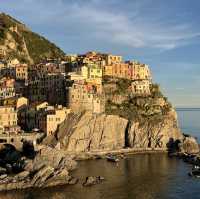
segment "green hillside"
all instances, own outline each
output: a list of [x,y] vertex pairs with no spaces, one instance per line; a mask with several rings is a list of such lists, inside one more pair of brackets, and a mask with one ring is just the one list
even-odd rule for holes
[[54,44],[49,41],[43,37],[31,31],[23,24],[10,16],[3,13],[1,13],[0,16],[0,43],[1,57],[8,60],[11,59],[17,58],[19,61],[29,63],[36,63],[45,58],[59,58],[63,56],[64,52]]

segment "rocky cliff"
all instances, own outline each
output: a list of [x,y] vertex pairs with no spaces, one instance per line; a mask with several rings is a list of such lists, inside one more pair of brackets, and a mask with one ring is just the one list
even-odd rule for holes
[[47,58],[58,58],[63,56],[64,55],[63,51],[43,37],[35,33],[30,30],[23,24],[10,16],[3,13],[0,13],[0,54],[1,58],[5,59],[10,61],[16,59],[21,62],[33,64],[38,62],[42,59]]
[[177,119],[177,114],[168,101],[167,98],[163,96],[158,85],[153,83],[151,86],[151,95],[145,96],[130,96],[131,93],[129,89],[131,81],[124,79],[107,79],[103,83],[106,102],[105,113],[99,114],[93,114],[88,112],[76,114],[70,114],[54,135],[46,138],[43,143],[59,147],[69,152],[83,152],[106,151],[118,150],[125,148],[129,148],[141,150],[152,150],[156,149],[165,150],[180,150],[194,153],[198,152],[199,148],[195,139],[190,137],[185,137],[179,129]]
[[[76,183],[76,179],[70,175],[70,171],[76,168],[76,163],[71,157],[66,155],[66,152],[46,147],[42,149],[37,153],[34,159],[28,159],[27,157],[20,155],[19,156],[20,152],[16,151],[7,151],[3,158],[1,149],[1,163],[0,172],[0,191],[10,190],[15,189],[23,189],[33,187],[47,187],[66,184],[72,184]],[[4,161],[7,164],[3,165]],[[15,156],[17,152],[18,156]]]
[[46,138],[44,143],[50,145],[54,147],[59,147],[69,152],[87,152],[108,151],[117,150],[125,148],[142,149],[150,149],[154,150],[155,149],[168,150],[175,147],[179,146],[179,150],[196,153],[199,151],[198,145],[196,141],[191,138],[192,142],[182,134],[177,124],[177,118],[176,113],[172,108],[168,113],[158,119],[159,118],[154,117],[146,118],[142,120],[138,121],[133,119],[131,121],[116,115],[99,114],[97,115],[89,113],[77,114],[70,114],[63,124],[59,128],[55,135]]

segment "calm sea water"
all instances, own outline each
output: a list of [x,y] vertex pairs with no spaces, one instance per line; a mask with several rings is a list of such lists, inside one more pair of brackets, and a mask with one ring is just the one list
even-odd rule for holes
[[196,137],[197,138],[199,143],[200,143],[200,108],[198,109],[177,109],[178,116],[179,122],[179,126],[181,127],[182,131],[188,134],[190,134]]
[[[79,169],[73,173],[80,178],[81,183],[86,176],[95,175],[99,175],[104,176],[106,180],[101,184],[91,187],[83,188],[80,183],[76,185],[44,189],[35,189],[23,191],[15,191],[4,193],[0,193],[0,199],[136,199],[200,199],[200,179],[195,179],[191,178],[186,174],[191,170],[191,166],[175,158],[168,158],[168,156],[164,154],[140,154],[131,156],[126,159],[120,161],[118,165],[105,161],[107,160],[85,161],[79,162]],[[190,133],[196,137],[200,137],[198,133],[200,129],[200,122],[198,121],[200,117],[200,110],[192,110],[188,111],[182,110],[178,111],[180,125],[186,133]]]

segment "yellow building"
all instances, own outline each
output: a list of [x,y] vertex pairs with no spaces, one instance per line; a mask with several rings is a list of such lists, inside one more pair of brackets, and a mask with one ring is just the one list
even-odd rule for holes
[[83,77],[83,80],[84,78],[87,82],[97,84],[101,84],[103,75],[103,72],[102,67],[101,69],[98,65],[94,64],[89,64],[86,66],[81,67],[81,73]]
[[134,61],[133,62],[129,62],[130,66],[131,64],[132,70],[132,79],[135,80],[142,80],[149,79],[149,80],[151,79],[151,75],[150,70],[148,65],[139,63],[140,62]]
[[28,80],[28,66],[25,64],[21,64],[23,65],[17,65],[16,68],[16,79],[19,80]]
[[70,109],[65,108],[67,107],[63,107],[60,105],[56,106],[58,107],[49,106],[44,110],[43,115],[40,119],[39,122],[39,128],[47,134],[47,136],[50,135],[52,135],[57,129],[60,124],[65,120],[67,116],[70,112]]
[[0,125],[1,129],[7,127],[12,126],[16,126],[17,124],[17,112],[15,108],[11,106],[0,106]]
[[122,56],[113,55],[109,54],[105,54],[104,57],[106,64],[106,65],[110,65],[116,63],[121,63],[123,59],[122,60]]
[[103,75],[102,69],[99,67],[97,67],[99,66],[95,64],[92,64],[88,65],[88,79],[93,79],[100,78],[101,79]]
[[13,106],[17,109],[22,109],[20,108],[27,107],[28,105],[28,99],[24,97],[16,97],[12,98],[4,100],[4,106]]

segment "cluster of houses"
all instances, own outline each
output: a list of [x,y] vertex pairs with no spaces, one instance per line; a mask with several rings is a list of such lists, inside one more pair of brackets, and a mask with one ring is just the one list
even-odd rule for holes
[[122,56],[92,52],[80,55],[67,55],[63,61],[50,59],[42,62],[33,66],[22,64],[15,60],[8,62],[0,61],[0,143],[12,143],[15,145],[20,145],[26,140],[36,144],[38,139],[41,139],[42,136],[51,135],[55,133],[59,126],[67,117],[72,112],[89,111],[97,114],[105,111],[105,105],[104,78],[117,79],[121,78],[131,80],[130,90],[133,96],[143,96],[150,95],[151,75],[148,65],[133,61],[123,61]]
[[105,108],[106,99],[103,87],[103,80],[108,77],[112,79],[127,79],[131,80],[130,93],[131,91],[132,96],[146,96],[150,95],[151,75],[148,65],[140,63],[136,61],[123,61],[122,56],[118,56],[109,54],[105,54],[93,52],[89,52],[82,55],[67,55],[66,59],[69,67],[72,71],[67,73],[69,79],[73,81],[73,86],[68,88],[67,94],[69,95],[68,100],[68,105],[73,111],[82,110],[88,110],[97,113],[104,112]]

